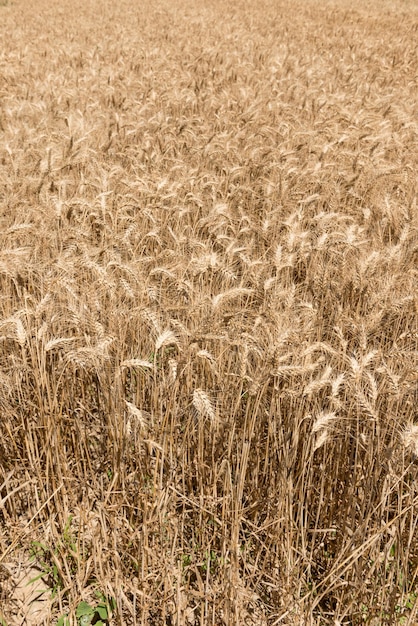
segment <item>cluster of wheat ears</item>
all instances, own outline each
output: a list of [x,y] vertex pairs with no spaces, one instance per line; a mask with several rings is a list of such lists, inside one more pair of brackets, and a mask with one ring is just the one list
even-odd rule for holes
[[[170,1],[96,0],[13,0],[0,6],[0,618],[7,624],[55,624],[60,614],[76,625],[75,607],[98,589],[116,602],[111,624],[198,626],[326,624],[418,624],[418,556],[418,373],[418,184],[418,6],[406,0],[360,2],[295,0]],[[36,601],[17,597],[17,570],[30,562],[41,570]]]

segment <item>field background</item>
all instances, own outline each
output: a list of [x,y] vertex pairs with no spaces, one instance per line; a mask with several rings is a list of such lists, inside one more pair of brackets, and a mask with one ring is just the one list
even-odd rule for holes
[[0,4],[0,616],[3,625],[26,625],[80,623],[79,603],[106,604],[111,624],[136,625],[409,625],[418,624],[418,465],[418,207],[418,5],[412,1],[202,1],[16,0]]

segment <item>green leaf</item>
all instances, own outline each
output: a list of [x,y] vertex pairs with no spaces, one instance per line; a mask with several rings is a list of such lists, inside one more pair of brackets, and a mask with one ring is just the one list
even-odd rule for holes
[[412,610],[414,607],[416,600],[416,594],[414,593],[410,593],[412,594],[409,594],[405,607],[410,610]]
[[40,574],[29,580],[26,584],[26,586],[28,586],[32,584],[42,578],[48,575],[48,572],[41,572]]
[[69,517],[64,527],[63,533],[65,537],[67,534],[70,529],[73,519],[73,515],[69,515]]
[[108,616],[108,609],[106,604],[100,603],[96,608],[96,612],[102,620],[107,620]]
[[80,618],[84,616],[93,616],[95,611],[94,611],[93,607],[84,601],[83,601],[81,602],[80,602],[76,610],[76,618]]

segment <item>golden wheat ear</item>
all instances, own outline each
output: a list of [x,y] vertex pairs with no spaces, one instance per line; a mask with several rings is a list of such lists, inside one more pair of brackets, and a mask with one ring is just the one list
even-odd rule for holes
[[210,423],[216,424],[217,420],[215,407],[213,402],[205,391],[201,389],[195,389],[193,392],[193,405],[197,412],[199,417],[203,418],[207,418],[212,422]]
[[321,412],[316,418],[311,430],[312,434],[317,434],[314,445],[314,450],[316,450],[323,446],[329,439],[335,426],[335,423],[338,419],[338,415],[334,412]]
[[412,460],[418,459],[418,425],[413,423],[409,423],[403,427],[400,433],[400,441],[404,449],[407,454],[411,455]]

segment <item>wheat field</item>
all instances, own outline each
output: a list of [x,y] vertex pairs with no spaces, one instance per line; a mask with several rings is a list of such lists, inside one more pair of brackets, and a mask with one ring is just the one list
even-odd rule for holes
[[418,6],[414,0],[259,0],[151,0],[150,4],[131,0],[2,0],[0,8],[0,620],[1,626],[86,625],[99,619],[80,615],[80,603],[110,602],[103,624],[137,626],[418,625]]

